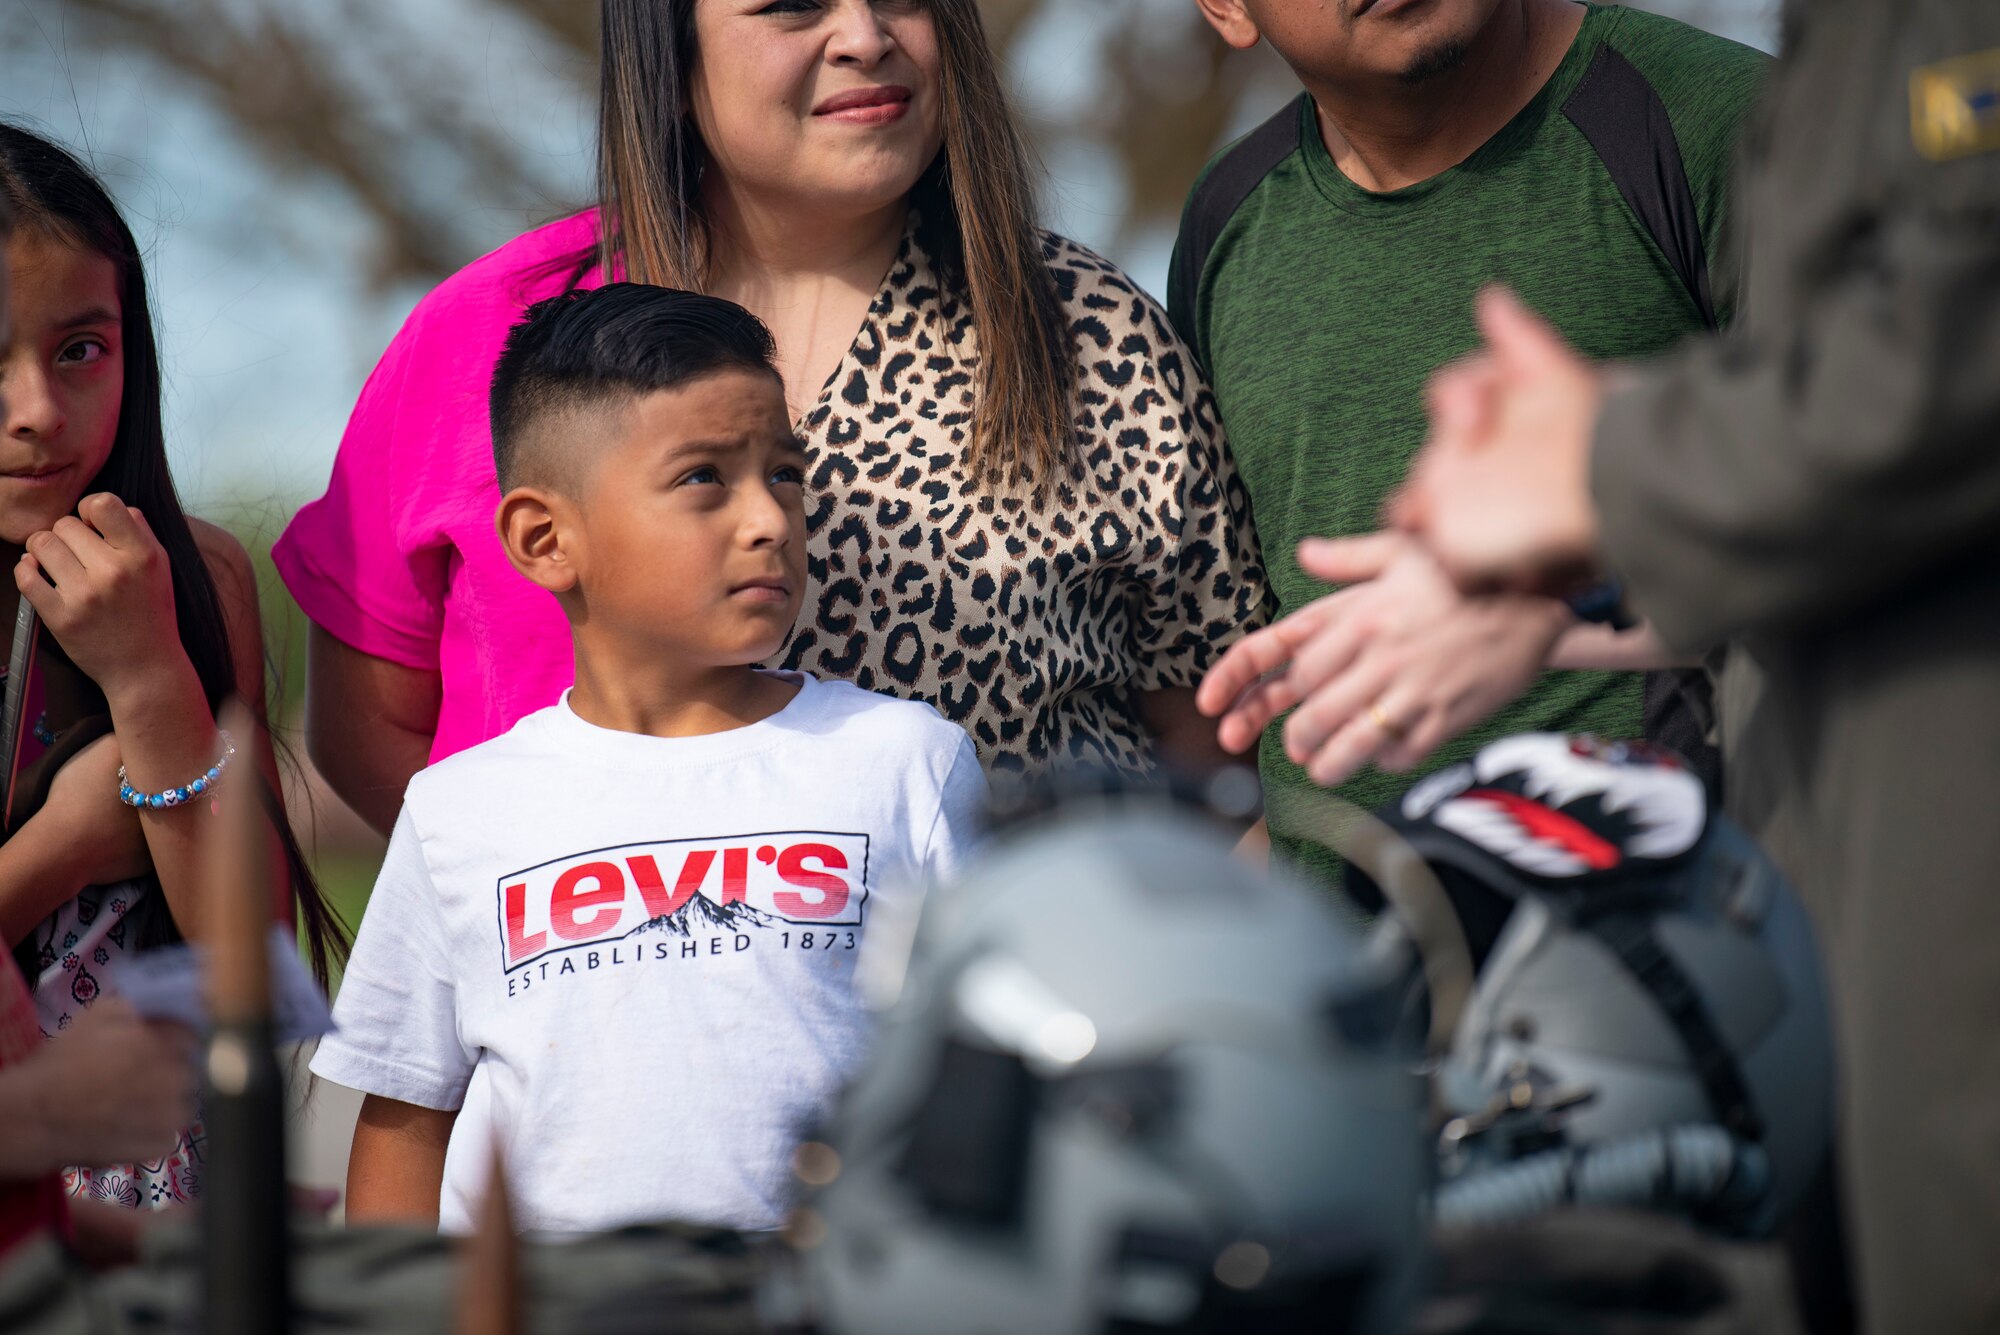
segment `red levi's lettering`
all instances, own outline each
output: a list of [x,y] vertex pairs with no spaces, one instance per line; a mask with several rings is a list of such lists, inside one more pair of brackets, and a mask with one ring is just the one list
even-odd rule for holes
[[742,847],[728,847],[723,850],[723,878],[719,903],[724,905],[746,902],[749,850]]
[[684,861],[672,892],[667,892],[656,860],[651,854],[629,857],[625,860],[641,893],[648,918],[659,918],[676,912],[691,899],[705,879],[716,857],[714,850],[701,849],[691,852]]
[[788,918],[819,919],[835,917],[846,907],[850,888],[846,880],[826,870],[809,869],[804,865],[809,858],[829,869],[846,870],[848,861],[840,849],[824,843],[806,843],[786,847],[777,860],[776,872],[787,884],[815,893],[810,897],[793,890],[778,890],[773,893],[773,905]]
[[524,931],[527,885],[513,884],[504,888],[504,912],[507,934],[508,959],[518,960],[541,949],[546,944],[547,933],[539,930],[529,934]]
[[[550,925],[559,938],[574,941],[590,939],[618,918],[626,893],[623,873],[615,863],[597,861],[566,869],[555,883],[550,902]],[[594,881],[598,888],[580,892],[576,887],[584,880]],[[588,910],[588,916],[579,916]]]
[[681,934],[711,919],[692,919],[704,900],[711,908],[748,910],[726,916],[765,930],[789,921],[816,927],[862,926],[870,893],[868,835],[858,832],[795,830],[633,843],[554,858],[496,878],[498,940],[505,969],[510,973],[539,957],[584,944],[610,943],[654,923]]

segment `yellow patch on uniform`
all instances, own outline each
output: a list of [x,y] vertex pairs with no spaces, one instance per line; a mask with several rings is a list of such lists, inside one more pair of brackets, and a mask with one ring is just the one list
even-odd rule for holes
[[1912,138],[1918,152],[1937,162],[2000,148],[2000,47],[1988,51],[1960,57],[1914,70],[1910,82]]

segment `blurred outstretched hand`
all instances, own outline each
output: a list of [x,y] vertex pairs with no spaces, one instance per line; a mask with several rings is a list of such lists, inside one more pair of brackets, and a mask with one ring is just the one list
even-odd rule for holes
[[1597,519],[1589,488],[1590,447],[1604,392],[1600,373],[1567,346],[1550,326],[1505,289],[1491,288],[1478,298],[1477,321],[1486,346],[1479,355],[1439,371],[1428,390],[1432,429],[1405,485],[1389,506],[1389,523],[1421,541],[1461,588],[1559,593],[1588,580],[1596,559]]

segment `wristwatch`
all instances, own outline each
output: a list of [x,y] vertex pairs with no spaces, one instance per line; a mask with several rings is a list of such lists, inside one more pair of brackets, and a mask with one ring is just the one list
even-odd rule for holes
[[1625,606],[1622,581],[1614,576],[1605,579],[1586,588],[1564,600],[1574,615],[1584,622],[1607,625],[1616,630],[1626,630],[1637,624],[1637,620]]

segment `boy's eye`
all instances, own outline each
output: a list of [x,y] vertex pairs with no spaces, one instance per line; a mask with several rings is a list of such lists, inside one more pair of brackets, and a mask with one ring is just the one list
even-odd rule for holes
[[796,15],[814,12],[821,7],[816,0],[774,0],[754,11],[755,15]]
[[795,465],[783,465],[774,470],[770,480],[775,484],[803,485],[803,469]]
[[711,465],[704,465],[688,472],[681,480],[683,485],[697,485],[720,484],[721,476],[717,468]]

